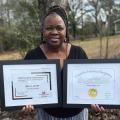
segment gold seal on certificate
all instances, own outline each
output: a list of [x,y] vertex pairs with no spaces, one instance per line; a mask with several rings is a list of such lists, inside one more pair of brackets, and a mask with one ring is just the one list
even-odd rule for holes
[[88,91],[88,95],[91,97],[96,97],[97,95],[97,89],[93,88],[90,88]]
[[59,71],[60,73],[59,61],[57,60],[22,60],[20,61],[1,61],[1,69],[0,69],[2,74],[1,75],[1,84],[2,92],[1,92],[3,100],[2,98],[2,101],[3,105],[4,105],[2,109],[16,109],[16,107],[19,108],[19,107],[24,105],[31,104],[36,106],[47,107],[51,106],[54,107],[59,106],[60,102],[61,102],[59,98],[60,94],[60,90],[59,85],[61,84],[59,78],[60,80]]

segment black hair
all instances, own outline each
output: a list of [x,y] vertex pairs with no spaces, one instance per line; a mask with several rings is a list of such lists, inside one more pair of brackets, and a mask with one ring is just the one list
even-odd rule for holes
[[57,14],[62,18],[65,24],[66,28],[66,42],[69,42],[69,36],[68,23],[68,19],[67,14],[64,8],[58,5],[57,5],[50,7],[48,10],[48,11],[43,20],[42,25],[41,39],[42,43],[43,41],[43,26],[45,18],[49,15],[52,14],[56,13]]

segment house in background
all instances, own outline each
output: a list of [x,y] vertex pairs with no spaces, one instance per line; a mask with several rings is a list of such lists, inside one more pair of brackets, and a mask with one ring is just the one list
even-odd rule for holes
[[115,27],[115,34],[120,34],[120,19],[118,19],[114,21]]

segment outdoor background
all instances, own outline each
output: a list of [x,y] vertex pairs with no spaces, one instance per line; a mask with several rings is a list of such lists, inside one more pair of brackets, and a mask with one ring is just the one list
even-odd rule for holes
[[[66,9],[68,16],[70,36],[70,43],[81,46],[86,52],[90,60],[91,59],[120,59],[120,0],[0,0],[0,60],[8,60],[23,59],[27,51],[39,45],[41,38],[41,22],[49,6],[57,4],[61,5]],[[0,120],[31,120],[35,119],[35,113],[28,114],[24,114],[19,111],[8,112],[0,112]],[[120,110],[112,109],[110,110],[106,110],[106,112],[96,117],[92,111],[89,112],[89,120],[120,120]]]

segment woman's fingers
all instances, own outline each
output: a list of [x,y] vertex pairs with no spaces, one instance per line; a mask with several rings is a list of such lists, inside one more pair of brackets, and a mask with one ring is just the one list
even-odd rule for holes
[[34,106],[31,106],[31,109],[34,110]]
[[103,106],[100,107],[102,112],[105,112],[105,110]]
[[34,111],[34,106],[32,105],[27,105],[22,108],[22,112],[30,112]]
[[100,106],[97,104],[92,104],[91,107],[91,109],[95,111],[96,113],[100,112],[99,113],[105,112],[105,111],[104,107]]
[[34,109],[33,105],[27,105],[26,108],[28,112],[32,112]]
[[95,104],[93,104],[92,103],[91,108],[94,112],[98,112],[97,108]]
[[26,106],[22,107],[22,112],[25,112],[25,107]]
[[101,109],[98,104],[94,105],[96,106],[96,111],[101,113],[102,112]]

